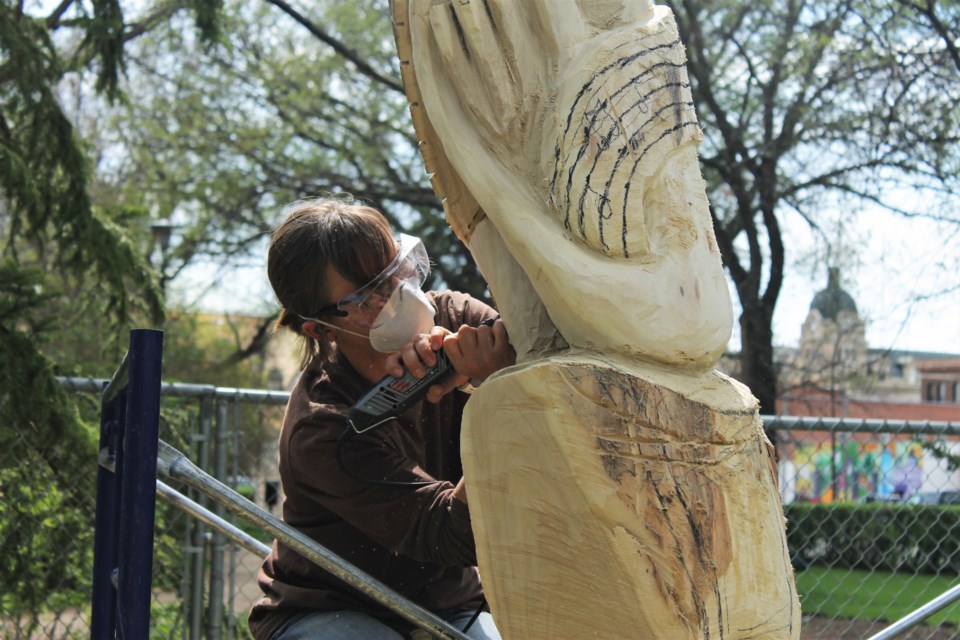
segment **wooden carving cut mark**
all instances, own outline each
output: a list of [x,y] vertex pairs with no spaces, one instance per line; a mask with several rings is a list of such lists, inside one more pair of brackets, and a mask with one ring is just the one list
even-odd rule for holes
[[[625,258],[653,251],[646,239],[647,214],[642,203],[643,183],[659,169],[648,155],[657,145],[669,143],[676,149],[687,140],[695,141],[699,131],[688,83],[681,80],[685,62],[682,45],[676,38],[666,41],[660,31],[611,48],[614,59],[584,83],[569,108],[564,129],[560,132],[554,151],[554,168],[550,183],[549,201],[556,206],[564,226],[593,248],[609,255],[620,255]],[[606,227],[615,216],[620,226],[617,245],[611,246]],[[665,152],[659,151],[655,158],[661,158]]]
[[461,25],[458,17],[453,5],[448,6],[449,12],[450,20],[455,29],[464,57],[469,60],[471,56],[462,25]]
[[[594,362],[560,358],[487,381],[467,406],[472,415],[485,415],[487,424],[476,423],[465,470],[480,485],[502,486],[503,478],[516,477],[509,494],[481,492],[471,497],[471,512],[507,539],[481,537],[480,558],[515,578],[491,583],[491,604],[511,626],[512,636],[590,638],[591,625],[601,625],[608,633],[632,619],[638,631],[629,637],[743,639],[795,637],[796,597],[779,526],[780,501],[769,476],[767,451],[757,454],[765,439],[753,405],[718,378],[719,393],[708,404],[656,382]],[[564,626],[543,615],[531,620],[532,609],[544,598],[561,597],[551,586],[562,580],[563,590],[593,594],[592,607],[612,597],[621,603],[621,610],[602,609],[614,622],[597,622],[595,614],[563,611]],[[581,574],[570,573],[578,547],[589,543],[594,556],[579,564]],[[492,433],[486,427],[522,413],[524,422]],[[508,458],[502,467],[489,461],[497,451]],[[539,541],[535,559],[515,550],[529,550]],[[764,584],[762,596],[745,585]],[[530,411],[543,403],[551,407],[549,412]],[[591,561],[606,563],[594,569]],[[757,608],[760,599],[770,605]]]

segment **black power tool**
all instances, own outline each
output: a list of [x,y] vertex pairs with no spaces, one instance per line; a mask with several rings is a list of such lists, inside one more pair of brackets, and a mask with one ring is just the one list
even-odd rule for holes
[[[389,374],[381,380],[351,408],[348,417],[350,425],[355,432],[362,433],[392,419],[423,398],[430,387],[440,382],[453,371],[453,367],[441,348],[436,352],[437,362],[426,374],[423,378],[418,379],[407,370],[398,379]],[[480,324],[491,327],[497,318],[488,318]]]

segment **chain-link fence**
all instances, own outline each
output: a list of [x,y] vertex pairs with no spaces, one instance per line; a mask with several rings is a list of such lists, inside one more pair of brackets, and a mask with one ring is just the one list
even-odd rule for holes
[[[956,465],[960,451],[960,424],[767,418],[767,426],[776,429],[788,536],[804,613],[804,638],[865,638],[957,584],[960,569],[960,504],[960,475]],[[64,477],[49,460],[40,430],[27,426],[20,432],[17,444],[0,453],[0,495],[5,515],[0,521],[0,556],[8,581],[0,602],[0,638],[88,638],[94,517],[95,469],[86,477]],[[245,617],[260,593],[255,578],[262,559],[164,501],[157,501],[151,623],[154,638],[213,639],[249,638]],[[185,453],[204,470],[277,515],[282,497],[276,469],[276,442],[287,393],[168,383],[162,385],[161,438]],[[960,605],[950,605],[904,637],[938,640],[959,637]],[[62,379],[63,386],[76,394],[78,406],[88,424],[98,425],[99,395],[105,380]],[[268,544],[268,537],[224,513],[221,507],[187,488],[174,487]],[[90,451],[76,452],[95,461],[96,434],[92,434]]]
[[[0,600],[0,638],[89,638],[96,468],[91,466],[89,476],[65,477],[50,462],[41,429],[28,424],[18,432],[18,442],[0,453],[0,499],[4,506],[0,529],[0,557],[8,582]],[[225,539],[223,535],[161,500],[157,504],[153,572],[152,638],[205,638],[209,639],[250,638],[245,617],[259,593],[255,578],[262,558]],[[288,393],[185,384],[163,383],[162,390],[160,436],[213,475],[265,509],[278,514],[282,496],[276,462],[276,442]],[[106,380],[68,378],[60,380],[65,389],[75,393],[80,415],[93,431],[99,428],[99,399]],[[226,513],[223,507],[183,486],[175,489],[269,545],[269,537]],[[90,433],[90,450],[74,452],[96,464],[97,433]]]
[[[787,522],[788,539],[804,616],[804,638],[867,638],[960,583],[960,424],[902,421],[767,417],[764,425],[776,431],[781,490]],[[902,636],[911,638],[942,639],[959,637],[960,604],[952,604]]]

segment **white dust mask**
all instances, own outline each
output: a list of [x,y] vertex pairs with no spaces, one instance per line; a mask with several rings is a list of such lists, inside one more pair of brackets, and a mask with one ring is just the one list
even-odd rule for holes
[[410,280],[404,280],[395,288],[390,297],[372,323],[369,333],[369,337],[372,347],[379,352],[390,353],[398,351],[402,346],[412,341],[417,335],[429,332],[434,327],[435,309],[426,294]]

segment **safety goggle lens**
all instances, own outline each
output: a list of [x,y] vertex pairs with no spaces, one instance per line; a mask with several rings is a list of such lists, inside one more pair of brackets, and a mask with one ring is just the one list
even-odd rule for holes
[[429,273],[429,259],[422,241],[412,236],[401,234],[397,256],[377,277],[356,292],[342,298],[337,304],[337,308],[346,313],[351,321],[356,320],[368,325],[374,318],[365,318],[374,310],[379,310],[386,302],[400,283],[406,281],[417,288],[421,287]]

